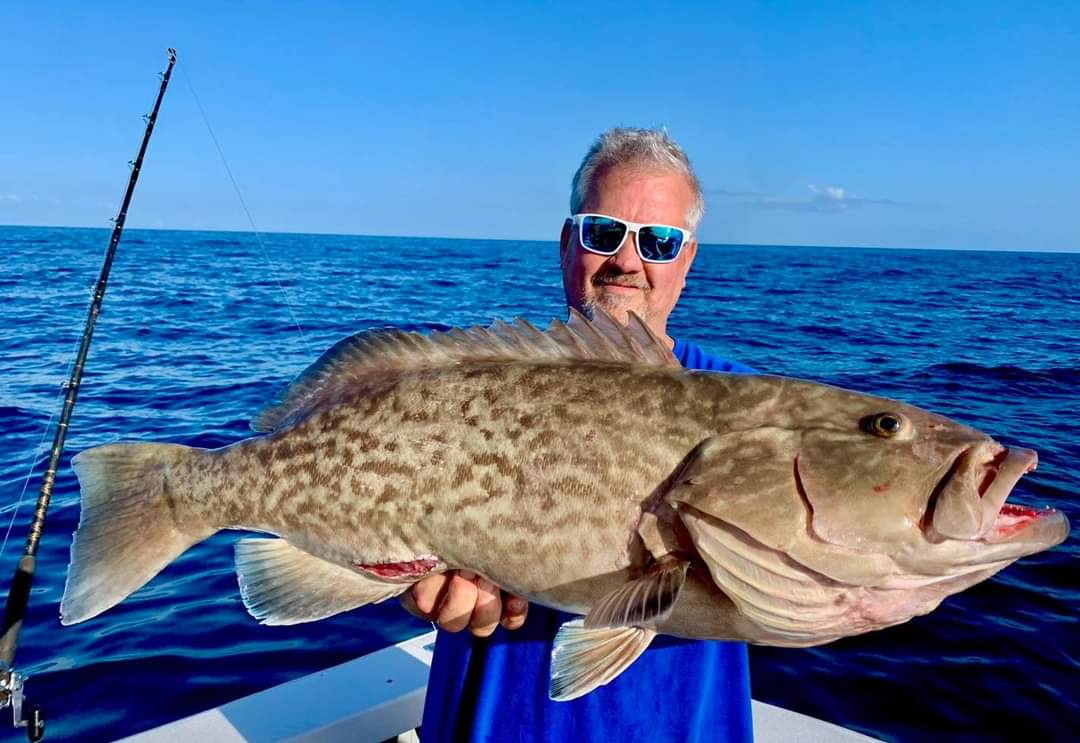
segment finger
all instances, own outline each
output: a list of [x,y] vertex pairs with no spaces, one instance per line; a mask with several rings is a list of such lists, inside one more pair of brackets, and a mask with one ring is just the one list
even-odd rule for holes
[[400,605],[408,612],[412,615],[420,619],[430,620],[429,616],[419,610],[413,596],[413,586],[399,596]]
[[454,573],[449,572],[427,576],[415,584],[410,592],[414,603],[423,618],[430,620],[434,619],[446,588]]
[[477,588],[475,582],[475,574],[468,571],[460,571],[450,581],[443,600],[438,612],[438,625],[447,631],[456,632],[463,630],[469,623],[477,598]]
[[480,576],[476,581],[477,599],[469,624],[470,631],[477,637],[488,637],[499,625],[502,609],[500,591],[492,582]]
[[516,630],[521,628],[524,624],[527,616],[528,608],[528,603],[526,599],[512,594],[505,594],[503,601],[503,613],[500,623],[506,630]]

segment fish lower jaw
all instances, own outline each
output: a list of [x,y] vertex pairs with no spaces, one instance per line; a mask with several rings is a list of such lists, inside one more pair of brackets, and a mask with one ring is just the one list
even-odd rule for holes
[[1055,546],[1065,540],[1069,533],[1069,522],[1063,513],[1052,508],[1035,508],[1013,504],[1005,503],[979,540],[991,545],[1017,542],[1030,543],[1035,547],[1032,552]]
[[1018,481],[1025,475],[1036,470],[1038,462],[1037,452],[1027,449],[1011,448],[1001,450],[990,461],[983,463],[986,473],[977,491],[982,502],[984,526],[979,535],[980,540],[990,544],[1015,541],[1042,543],[1041,549],[1056,545],[1068,536],[1068,521],[1062,513],[1052,508],[1034,508],[1006,502]]

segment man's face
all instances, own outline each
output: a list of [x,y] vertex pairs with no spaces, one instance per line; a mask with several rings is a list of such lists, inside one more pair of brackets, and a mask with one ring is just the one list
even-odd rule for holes
[[[685,244],[676,260],[667,264],[644,263],[637,254],[636,235],[630,233],[615,256],[603,256],[588,252],[581,247],[577,230],[568,224],[563,227],[560,249],[564,288],[568,305],[587,313],[596,307],[601,307],[623,322],[627,320],[627,311],[633,311],[644,319],[655,333],[666,339],[666,324],[685,284],[685,279],[696,253],[696,239]],[[618,166],[601,174],[581,211],[602,214],[644,224],[666,224],[690,229],[685,220],[695,198],[687,178],[675,172],[642,169],[631,166]]]

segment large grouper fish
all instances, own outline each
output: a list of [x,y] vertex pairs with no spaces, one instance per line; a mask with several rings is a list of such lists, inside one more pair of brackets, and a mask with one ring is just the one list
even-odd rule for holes
[[213,451],[166,443],[117,443],[93,448],[73,458],[83,502],[61,612],[64,625],[87,620],[123,600],[190,547],[224,528],[262,532],[278,538],[243,538],[235,548],[241,596],[252,616],[269,625],[309,622],[401,594],[425,575],[465,567],[534,602],[583,616],[562,626],[552,655],[551,698],[572,699],[616,678],[659,634],[806,647],[904,622],[1019,559],[1064,541],[1069,529],[1063,513],[1005,503],[1016,481],[1037,465],[1034,451],[1003,447],[979,431],[903,403],[780,376],[716,374],[683,370],[663,343],[634,315],[626,327],[600,311],[592,321],[575,312],[543,333],[524,321],[427,335],[393,330],[359,333],[336,344],[252,420],[257,436]]

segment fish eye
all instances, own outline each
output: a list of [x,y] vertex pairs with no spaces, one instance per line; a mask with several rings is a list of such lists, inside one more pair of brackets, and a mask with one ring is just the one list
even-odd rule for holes
[[866,432],[882,438],[891,438],[902,432],[904,428],[904,419],[902,415],[897,413],[883,412],[865,417],[861,422],[861,428]]

